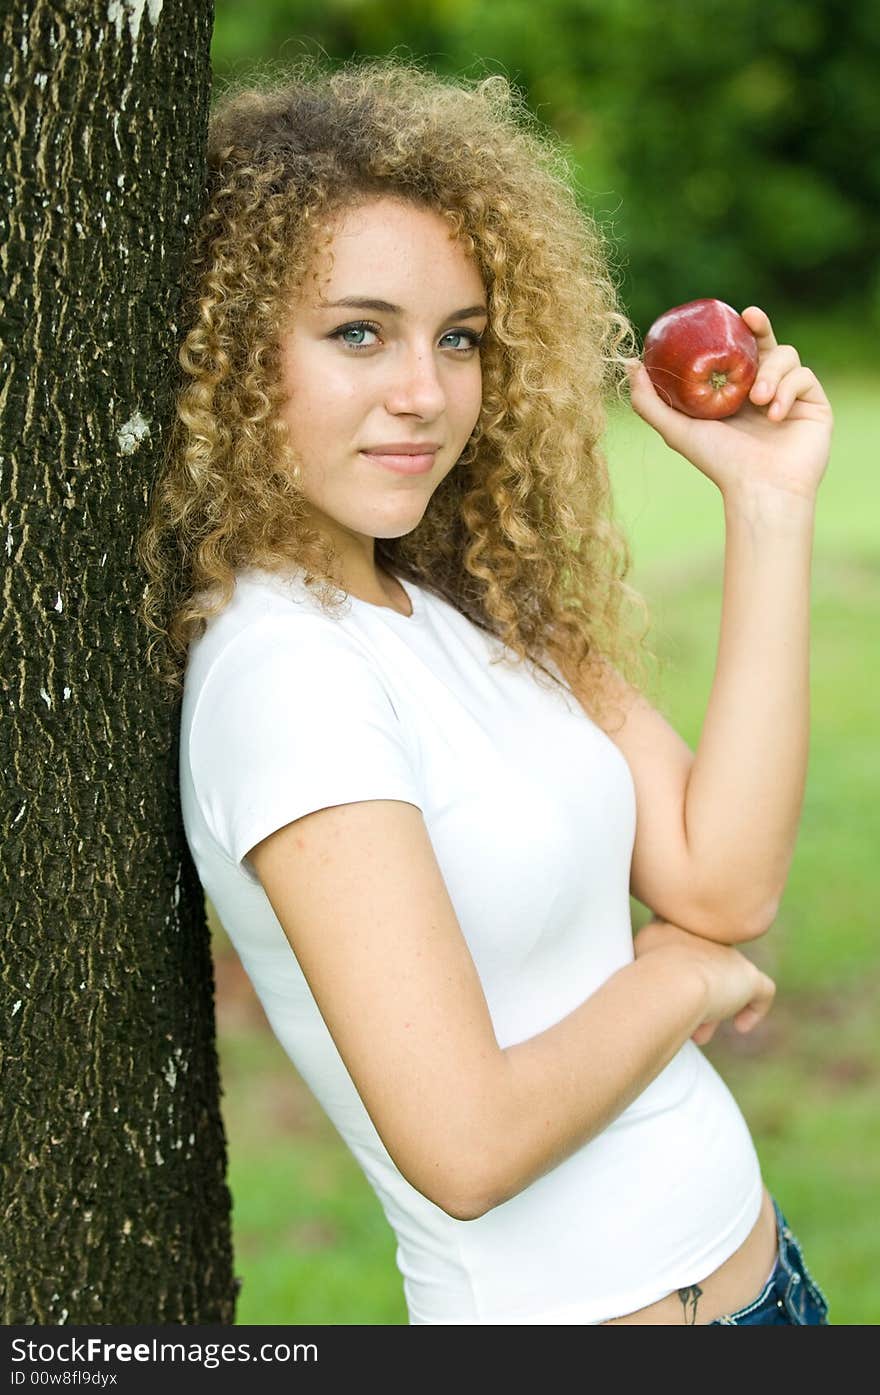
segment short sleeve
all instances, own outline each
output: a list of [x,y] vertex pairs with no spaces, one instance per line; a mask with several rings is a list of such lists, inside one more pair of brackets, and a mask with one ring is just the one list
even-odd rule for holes
[[198,697],[189,734],[189,753],[193,787],[206,824],[220,846],[250,880],[257,880],[243,858],[254,845],[291,821],[322,808],[374,799],[396,799],[422,807],[411,755],[398,717],[375,664],[353,639],[333,625],[316,617],[280,618],[270,616],[239,634],[214,661]]

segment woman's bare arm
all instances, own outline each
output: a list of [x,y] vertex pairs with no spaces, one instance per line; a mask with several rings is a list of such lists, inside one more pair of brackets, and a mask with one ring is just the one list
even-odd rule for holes
[[719,421],[696,420],[668,406],[655,391],[643,366],[631,362],[631,405],[668,445],[712,479],[723,496],[726,526],[724,585],[717,665],[696,756],[650,707],[634,696],[625,725],[615,736],[633,771],[639,811],[633,866],[633,894],[663,916],[716,939],[749,939],[763,932],[774,919],[793,855],[804,790],[809,746],[809,642],[810,572],[817,490],[827,466],[833,422],[830,404],[814,373],[802,365],[794,346],[778,344],[766,312],[752,305],[742,313],[758,344],[759,372],[747,402],[732,417]]
[[402,801],[377,800],[322,809],[285,826],[253,848],[248,855],[302,968],[343,1060],[389,1154],[412,1185],[453,1217],[471,1219],[515,1194],[597,1134],[641,1092],[703,1023],[739,1013],[750,1002],[761,1016],[772,999],[772,983],[735,950],[688,936],[680,943],[662,944],[619,971],[563,1020],[525,1042],[500,1049],[482,987],[449,898],[420,809]]
[[[613,703],[611,719],[602,725],[628,761],[636,791],[637,825],[631,873],[631,893],[654,912],[704,936],[732,944],[764,934],[776,916],[795,847],[805,785],[809,745],[809,642],[810,576],[815,504],[805,498],[731,489],[725,501],[726,539],[722,608],[716,669],[696,756],[661,714],[608,664],[594,662],[590,678]],[[590,712],[589,689],[557,650],[556,660],[583,706]]]

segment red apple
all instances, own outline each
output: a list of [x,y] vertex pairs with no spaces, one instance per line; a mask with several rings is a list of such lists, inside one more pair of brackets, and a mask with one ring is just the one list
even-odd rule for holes
[[758,361],[757,340],[740,314],[727,304],[716,299],[700,299],[669,309],[652,324],[645,339],[643,360],[655,389],[668,404],[693,418],[720,419],[733,415],[746,399],[756,376]]

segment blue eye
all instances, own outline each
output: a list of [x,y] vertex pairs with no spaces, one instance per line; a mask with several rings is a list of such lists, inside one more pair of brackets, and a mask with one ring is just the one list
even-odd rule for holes
[[[356,352],[376,346],[371,343],[355,342],[344,337],[351,334],[370,334],[377,335],[380,331],[380,326],[367,322],[356,322],[341,326],[332,332],[328,337],[337,340],[346,347]],[[456,354],[468,354],[481,344],[483,337],[467,329],[447,331],[443,338],[456,338],[465,340],[464,345],[453,350]]]
[[474,348],[479,347],[482,341],[482,336],[468,330],[455,330],[447,333],[443,338],[454,337],[465,340],[464,348],[457,351],[459,352],[466,352]]
[[376,333],[378,328],[365,324],[354,324],[341,327],[332,334],[330,338],[337,338],[351,348],[356,349],[366,347],[371,347],[371,345],[360,343],[354,343],[342,337],[353,333],[357,334]]

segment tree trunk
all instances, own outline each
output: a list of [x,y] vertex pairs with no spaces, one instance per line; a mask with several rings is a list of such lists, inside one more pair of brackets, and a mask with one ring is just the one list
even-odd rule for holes
[[166,706],[145,666],[146,636],[136,615],[145,582],[134,554],[171,412],[181,272],[204,190],[213,0],[0,0],[3,133],[0,203],[0,342],[0,537],[5,555],[0,641],[4,658],[1,764],[9,777],[3,801],[0,870],[6,939],[3,955],[2,1284],[0,1318],[5,1324],[200,1323],[234,1321],[229,1198],[214,1035],[213,977],[203,895],[185,844],[178,802],[177,751],[179,708]]

